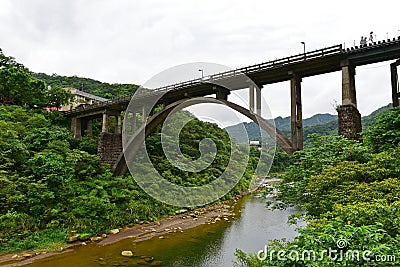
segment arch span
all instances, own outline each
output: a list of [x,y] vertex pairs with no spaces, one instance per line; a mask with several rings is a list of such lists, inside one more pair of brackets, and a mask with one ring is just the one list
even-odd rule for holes
[[[247,117],[259,125],[259,127],[269,134],[271,136],[275,136],[275,140],[284,151],[290,155],[293,153],[292,143],[290,141],[286,136],[267,120],[245,108],[226,100],[204,97],[195,97],[197,98],[182,99],[168,105],[162,110],[155,114],[131,136],[127,144],[125,145],[124,150],[133,151],[137,151],[148,135],[153,132],[158,125],[162,123],[171,112],[178,106],[186,102],[188,102],[187,106],[203,103],[222,103]],[[125,162],[130,160],[131,156],[121,153],[113,167],[113,174],[117,176],[125,175],[128,170],[128,168]]]

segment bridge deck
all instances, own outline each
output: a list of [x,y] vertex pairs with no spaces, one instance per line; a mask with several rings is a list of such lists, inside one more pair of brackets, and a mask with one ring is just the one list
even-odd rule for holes
[[[162,100],[172,100],[182,98],[182,94],[186,94],[190,96],[202,96],[215,93],[212,83],[220,83],[229,84],[231,89],[235,90],[246,88],[246,85],[239,83],[234,79],[244,74],[251,78],[259,86],[290,80],[292,71],[301,77],[308,77],[341,70],[341,60],[349,60],[354,66],[358,66],[396,59],[400,57],[400,36],[396,39],[382,41],[361,47],[355,47],[343,49],[341,44],[297,55],[245,67],[211,75],[198,79],[191,80],[166,86],[145,92],[139,97],[144,99],[158,95],[163,95]],[[79,116],[83,117],[90,116],[96,116],[105,109],[122,111],[126,109],[130,101],[132,96],[128,95],[123,97],[117,98],[104,102],[84,107],[80,107],[71,111],[65,112],[65,116],[72,117]]]

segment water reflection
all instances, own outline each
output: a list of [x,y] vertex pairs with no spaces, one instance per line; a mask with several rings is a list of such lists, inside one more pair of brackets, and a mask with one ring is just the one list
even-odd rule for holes
[[285,238],[291,240],[298,234],[295,230],[298,226],[306,225],[302,222],[297,226],[287,224],[287,217],[292,214],[299,211],[295,209],[279,210],[270,211],[265,208],[265,200],[254,197],[249,197],[244,202],[241,211],[241,216],[228,227],[224,233],[218,250],[214,252],[213,256],[206,260],[201,262],[198,266],[232,266],[232,261],[235,261],[234,253],[237,248],[247,252],[256,252],[263,248],[268,242],[268,240]]
[[[111,245],[101,247],[96,245],[81,247],[71,252],[35,262],[28,266],[42,267],[58,266],[62,267],[105,266],[135,266],[139,264],[161,264],[158,266],[198,266],[202,267],[221,266],[232,266],[235,259],[234,253],[237,248],[247,252],[256,252],[264,247],[268,240],[285,238],[292,239],[297,235],[296,226],[287,224],[287,217],[297,211],[296,209],[278,210],[271,211],[265,208],[265,199],[253,196],[247,196],[241,200],[237,208],[238,216],[231,222],[222,221],[214,224],[204,225],[191,229],[186,230],[182,233],[165,234],[163,239],[156,237],[146,241],[136,243],[130,238]],[[133,250],[135,258],[124,258],[119,254],[124,250]],[[155,259],[146,263],[144,257],[151,257]]]

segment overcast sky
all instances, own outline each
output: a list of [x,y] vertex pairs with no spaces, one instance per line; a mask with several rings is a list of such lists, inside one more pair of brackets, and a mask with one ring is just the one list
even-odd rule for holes
[[[183,63],[200,62],[210,62],[236,68],[301,53],[304,46],[299,42],[304,41],[308,51],[343,43],[347,47],[359,42],[360,37],[374,31],[378,40],[400,35],[400,1],[284,1],[189,0],[118,0],[114,1],[96,0],[0,0],[0,46],[6,55],[12,55],[34,72],[56,73],[62,75],[87,77],[110,83],[128,83],[143,84],[154,75],[166,69]],[[391,101],[389,61],[357,68],[356,84],[359,109],[363,116]],[[302,84],[303,94],[303,112],[305,117],[324,112],[334,113],[333,106],[336,100],[340,105],[341,74],[339,72],[304,79]],[[289,98],[289,82],[266,86],[262,91],[274,116],[286,116],[290,115]]]

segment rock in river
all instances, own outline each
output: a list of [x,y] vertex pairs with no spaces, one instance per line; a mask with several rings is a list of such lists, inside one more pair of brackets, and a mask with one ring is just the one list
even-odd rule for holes
[[127,257],[132,257],[133,256],[133,252],[131,251],[123,251],[122,250],[121,255]]
[[118,234],[120,232],[119,229],[115,228],[117,229],[113,229],[109,232],[112,234]]

